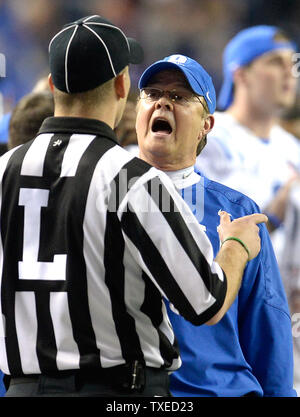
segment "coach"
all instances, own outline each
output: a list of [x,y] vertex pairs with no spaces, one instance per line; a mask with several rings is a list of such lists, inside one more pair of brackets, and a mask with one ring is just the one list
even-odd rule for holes
[[[265,225],[260,225],[261,250],[257,257],[249,262],[244,272],[240,290],[233,304],[216,326],[194,326],[169,309],[169,317],[177,338],[183,363],[179,370],[172,374],[170,387],[174,396],[216,397],[267,396],[293,397],[297,394],[293,388],[293,359],[291,322],[287,301],[274,251]],[[195,170],[196,155],[200,153],[206,142],[206,135],[214,125],[215,91],[211,77],[198,62],[188,57],[176,54],[165,58],[154,63],[146,69],[139,81],[140,97],[137,107],[136,126],[140,157],[157,168],[165,171],[172,180],[184,200],[188,203],[199,223],[205,228],[216,254],[220,246],[217,230],[219,219],[217,212],[220,207],[231,215],[232,220],[259,211],[257,204],[251,199],[239,192],[207,178]]]
[[98,16],[90,16],[69,24],[54,36],[49,46],[51,76],[50,81],[55,103],[54,117],[46,119],[35,139],[6,153],[0,161],[1,197],[1,278],[0,369],[12,379],[6,396],[169,396],[168,372],[177,369],[181,363],[175,338],[161,297],[166,296],[181,315],[196,325],[208,322],[213,325],[220,319],[236,295],[247,260],[257,256],[260,246],[257,223],[266,221],[266,216],[258,214],[231,222],[227,213],[222,213],[219,233],[222,240],[233,237],[239,238],[245,247],[235,240],[227,240],[214,262],[212,247],[206,235],[165,174],[145,162],[133,157],[118,145],[113,130],[121,119],[130,87],[128,64],[141,62],[142,48],[110,22]]

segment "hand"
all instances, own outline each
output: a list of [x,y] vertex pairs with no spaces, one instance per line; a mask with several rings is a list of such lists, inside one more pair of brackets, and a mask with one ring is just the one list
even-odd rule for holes
[[[219,234],[220,241],[223,242],[226,238],[231,237],[235,237],[241,240],[247,247],[249,251],[249,261],[257,256],[259,252],[261,247],[261,243],[259,235],[259,228],[256,224],[262,223],[266,223],[268,220],[267,216],[263,214],[257,213],[238,218],[232,221],[231,222],[230,215],[226,212],[222,211],[219,213],[220,217],[220,224],[217,229]],[[235,242],[238,245],[246,252],[245,250],[239,242]],[[225,244],[236,241],[233,241],[230,240],[225,242]]]
[[267,222],[267,217],[263,214],[257,213],[239,218],[231,221],[230,216],[227,212],[220,211],[220,224],[217,228],[221,242],[230,237],[235,237],[241,240],[247,247],[249,251],[249,257],[247,252],[239,242],[234,240],[229,240],[224,243],[217,256],[216,261],[225,273],[227,280],[227,290],[225,299],[222,307],[213,318],[206,323],[210,325],[218,323],[232,304],[236,297],[240,288],[244,271],[247,261],[256,257],[260,251],[261,243],[259,235],[259,230],[258,223]]

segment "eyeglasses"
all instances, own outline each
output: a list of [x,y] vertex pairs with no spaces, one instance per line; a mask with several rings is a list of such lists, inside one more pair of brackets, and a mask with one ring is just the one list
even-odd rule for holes
[[185,105],[192,102],[198,101],[205,107],[201,100],[201,96],[196,95],[193,92],[185,91],[186,92],[174,90],[169,91],[151,87],[147,87],[140,90],[140,98],[145,99],[149,101],[156,101],[165,96],[171,101],[177,104]]

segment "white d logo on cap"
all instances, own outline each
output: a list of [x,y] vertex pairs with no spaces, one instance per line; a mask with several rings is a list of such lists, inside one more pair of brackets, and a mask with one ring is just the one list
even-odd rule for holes
[[187,57],[180,55],[172,55],[168,60],[168,61],[173,62],[177,64],[183,64],[187,61]]

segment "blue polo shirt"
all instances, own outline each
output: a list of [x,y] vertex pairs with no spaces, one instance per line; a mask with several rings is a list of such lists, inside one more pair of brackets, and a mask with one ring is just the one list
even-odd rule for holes
[[6,390],[3,383],[3,374],[0,370],[0,397],[3,397],[6,391]]
[[[291,324],[287,301],[277,263],[266,226],[260,224],[261,250],[258,256],[247,264],[238,297],[218,324],[211,326],[203,325],[198,327],[191,324],[168,308],[169,315],[179,344],[182,360],[182,367],[171,375],[171,390],[174,396],[221,397],[237,397],[249,394],[259,396],[298,396],[293,388],[293,358]],[[220,245],[217,230],[219,223],[218,209],[226,210],[234,219],[249,214],[260,211],[257,205],[250,199],[244,195],[227,187],[201,176],[199,183],[180,190],[183,197],[187,202],[200,223],[206,227],[206,232],[212,243],[216,256]]]
[[9,124],[11,115],[12,114],[8,113],[0,117],[0,143],[6,143],[8,142],[9,130]]

